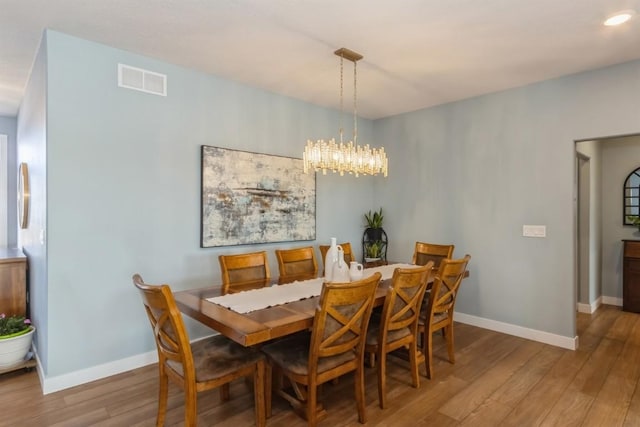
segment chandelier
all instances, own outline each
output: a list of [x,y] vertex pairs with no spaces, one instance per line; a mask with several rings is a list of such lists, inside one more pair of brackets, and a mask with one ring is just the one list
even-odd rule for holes
[[372,148],[367,144],[363,146],[357,144],[357,61],[363,58],[363,56],[346,48],[341,48],[334,52],[340,58],[340,100],[341,118],[343,110],[343,63],[344,59],[352,61],[354,65],[354,93],[353,104],[354,108],[353,119],[353,140],[345,143],[343,139],[343,128],[341,124],[339,131],[339,143],[333,138],[327,142],[323,139],[315,141],[308,140],[303,154],[304,173],[321,171],[325,176],[328,169],[343,176],[345,172],[356,176],[384,174],[385,178],[388,174],[388,162],[384,148]]

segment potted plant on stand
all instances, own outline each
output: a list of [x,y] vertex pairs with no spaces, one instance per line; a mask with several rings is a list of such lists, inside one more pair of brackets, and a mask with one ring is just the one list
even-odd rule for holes
[[24,366],[25,358],[31,346],[32,338],[35,328],[28,319],[23,316],[6,316],[3,312],[0,316],[0,372],[4,372]]
[[377,211],[370,211],[364,214],[364,218],[366,222],[365,230],[363,236],[363,244],[364,262],[369,264],[376,263],[384,263],[386,260],[387,234],[382,227],[384,218],[382,207]]

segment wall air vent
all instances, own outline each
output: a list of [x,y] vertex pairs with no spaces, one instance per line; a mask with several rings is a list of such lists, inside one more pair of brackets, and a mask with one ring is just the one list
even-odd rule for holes
[[123,64],[118,64],[118,86],[126,88],[163,96],[167,96],[167,86],[166,75],[157,73]]

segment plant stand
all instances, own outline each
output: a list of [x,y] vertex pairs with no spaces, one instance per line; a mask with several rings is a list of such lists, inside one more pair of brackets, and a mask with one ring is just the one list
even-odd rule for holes
[[[366,228],[363,234],[362,241],[363,260],[362,258],[363,266],[367,267],[383,265],[387,265],[387,254],[388,238],[386,232],[381,228],[374,229],[372,228]],[[367,249],[371,244],[375,244],[379,245],[379,255],[375,261],[367,260]]]
[[0,368],[0,374],[2,374],[23,369],[26,371],[24,372],[30,372],[37,365],[36,360],[32,358],[33,359],[26,360],[17,365],[5,368]]

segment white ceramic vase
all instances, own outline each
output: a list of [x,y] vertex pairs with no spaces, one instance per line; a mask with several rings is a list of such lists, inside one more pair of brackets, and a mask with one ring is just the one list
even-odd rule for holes
[[9,338],[4,339],[0,339],[0,370],[18,365],[23,362],[30,348],[33,334],[36,328],[32,325],[30,331],[24,334]]
[[344,260],[344,253],[342,248],[338,245],[338,261],[334,262],[331,282],[344,283],[350,282],[350,274],[349,267]]
[[325,281],[330,282],[332,281],[333,269],[334,265],[338,260],[338,248],[342,249],[337,243],[337,238],[332,237],[330,246],[325,256],[324,263]]

